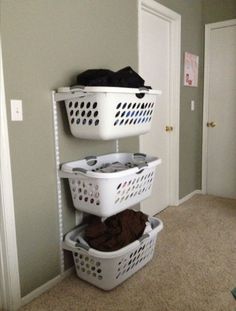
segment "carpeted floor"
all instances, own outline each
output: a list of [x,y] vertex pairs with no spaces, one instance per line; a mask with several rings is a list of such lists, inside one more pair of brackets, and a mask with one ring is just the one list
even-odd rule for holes
[[55,287],[19,310],[23,311],[36,310],[97,311],[134,311],[138,310],[145,311],[236,311],[236,301],[230,292],[236,285],[236,200],[225,199],[208,196],[198,195],[178,207],[169,207],[157,216],[163,220],[165,227],[159,235],[155,254],[153,260],[146,266],[117,288],[110,292],[104,292],[80,280],[74,275],[67,278]]

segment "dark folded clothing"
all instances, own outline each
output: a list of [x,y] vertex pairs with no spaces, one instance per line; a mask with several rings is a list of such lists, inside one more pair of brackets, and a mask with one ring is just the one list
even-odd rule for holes
[[90,69],[83,72],[77,76],[77,81],[78,85],[89,86],[109,86],[110,84],[110,80],[111,76],[115,73],[113,71],[106,69]]
[[90,69],[83,72],[77,76],[77,81],[78,85],[89,86],[101,86],[120,87],[137,88],[144,87],[144,83],[145,81],[129,66],[126,67],[116,72],[106,69]]
[[136,88],[143,87],[145,81],[130,67],[126,67],[114,73],[112,77],[111,78],[111,86],[119,87],[123,87]]
[[102,251],[114,251],[119,249],[127,245],[140,238],[145,228],[148,216],[140,212],[136,212],[132,210],[126,210],[116,215],[112,216],[108,218],[102,223],[100,218],[96,216],[92,216],[90,217],[88,225],[85,230],[85,234],[84,238],[87,243],[93,248]]

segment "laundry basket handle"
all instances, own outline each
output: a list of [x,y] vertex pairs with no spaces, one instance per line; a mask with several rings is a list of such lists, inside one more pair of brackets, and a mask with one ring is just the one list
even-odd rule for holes
[[142,163],[137,166],[139,169],[140,169],[144,167],[147,167],[149,165],[146,163]]
[[133,156],[136,157],[141,157],[146,158],[146,154],[142,153],[134,153]]
[[70,91],[73,93],[79,92],[78,98],[79,96],[80,98],[84,97],[88,95],[92,95],[92,93],[91,92],[87,92],[85,89],[85,86],[79,85],[74,86],[70,87]]
[[[94,166],[97,162],[97,157],[95,156],[88,156],[83,159],[86,161],[86,162],[88,166]],[[71,170],[74,172],[78,172],[82,173],[86,175],[88,171],[88,170],[85,169],[80,167],[76,167]]]
[[[141,159],[141,161],[145,161],[146,157],[146,154],[142,153],[134,153],[133,156],[134,160]],[[137,166],[139,170],[139,171],[135,173],[138,174],[139,174],[143,172],[143,168],[146,167],[148,167],[148,163],[146,162],[141,162],[141,163],[137,165]]]
[[74,172],[80,172],[84,174],[87,174],[87,170],[79,167],[76,167],[71,170]]
[[[85,90],[85,86],[77,85],[76,86],[68,87],[59,87],[57,90],[57,92],[62,94],[63,92],[66,95],[66,94],[70,94],[71,97],[71,94],[75,94],[76,97],[80,98],[84,97],[88,95],[90,95],[94,94]],[[68,99],[67,95],[65,98],[61,98],[60,100],[63,100]]]
[[74,252],[78,249],[82,249],[88,251],[90,248],[89,247],[85,245],[80,243],[76,243],[72,246],[73,245],[66,243],[68,242],[63,241],[62,244],[62,248],[66,250]]
[[149,238],[149,234],[147,233],[145,233],[145,234],[141,236],[138,240],[140,243],[145,239]]
[[139,87],[139,91],[142,92],[149,92],[150,89],[146,87]]
[[87,161],[91,160],[95,160],[98,158],[95,156],[89,156],[85,157],[86,162]]
[[136,173],[136,174],[140,174],[144,171],[143,167],[148,167],[148,164],[144,163],[137,166],[139,167],[137,168],[141,169],[137,172]]
[[91,248],[90,247],[81,243],[77,242],[76,242],[75,246],[76,248],[80,248],[81,250],[81,248],[87,251]]
[[88,156],[84,158],[86,160],[87,164],[87,165],[92,166],[96,164],[97,162],[97,157],[95,156]]

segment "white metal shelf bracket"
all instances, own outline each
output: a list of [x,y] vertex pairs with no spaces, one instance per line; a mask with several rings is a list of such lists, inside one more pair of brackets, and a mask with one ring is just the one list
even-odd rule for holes
[[62,247],[63,235],[63,225],[62,204],[61,183],[61,179],[59,175],[60,163],[60,148],[59,144],[58,125],[57,104],[58,99],[54,90],[52,93],[53,114],[54,134],[55,149],[56,169],[57,192],[57,200],[58,212],[59,232],[60,242],[59,246],[60,256],[61,269],[61,273],[63,273],[65,269],[64,266],[64,252]]

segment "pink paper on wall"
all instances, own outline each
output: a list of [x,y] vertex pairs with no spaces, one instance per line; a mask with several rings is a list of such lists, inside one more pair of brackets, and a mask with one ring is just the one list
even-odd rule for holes
[[186,86],[197,87],[198,85],[198,72],[199,56],[186,52],[185,51],[184,62],[184,85]]

